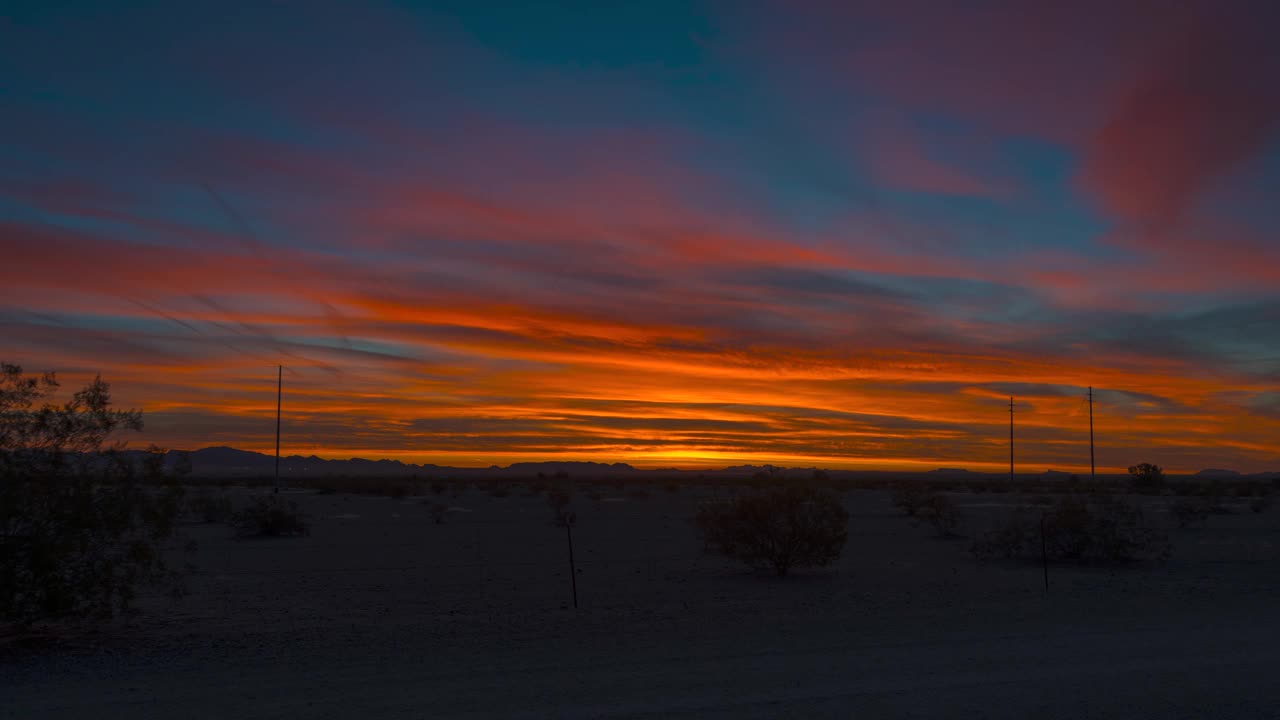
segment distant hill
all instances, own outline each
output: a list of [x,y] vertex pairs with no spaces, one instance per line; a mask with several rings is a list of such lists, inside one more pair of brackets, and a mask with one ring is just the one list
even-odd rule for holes
[[[505,468],[494,465],[487,468],[460,468],[428,464],[413,464],[389,459],[371,460],[362,458],[340,459],[323,459],[316,456],[289,455],[280,458],[280,470],[283,477],[340,475],[381,476],[439,475],[452,476],[472,476],[503,475],[534,476],[539,473],[549,474],[562,473],[588,475],[614,474],[636,472],[633,467],[624,463],[609,464],[592,462],[520,462]],[[274,474],[276,461],[273,455],[221,446],[205,448],[189,452],[193,474],[200,476],[253,476]],[[169,465],[173,465],[177,459],[177,453],[170,453]]]
[[545,473],[564,472],[572,473],[576,472],[587,473],[627,473],[636,471],[634,467],[625,463],[615,463],[611,464],[583,461],[565,461],[563,462],[526,462],[514,463],[507,468],[507,472],[520,473],[541,472]]
[[[741,465],[715,469],[678,470],[670,468],[640,470],[627,463],[604,463],[585,461],[518,462],[506,467],[494,465],[484,468],[462,468],[429,464],[415,464],[385,459],[325,459],[314,456],[288,455],[280,459],[281,476],[285,478],[318,477],[339,475],[384,477],[415,476],[453,478],[532,478],[541,473],[550,477],[560,473],[579,478],[643,474],[649,476],[682,475],[716,477],[749,477],[772,468],[782,477],[809,476],[815,468],[786,468],[764,465]],[[275,468],[275,455],[221,446],[189,451],[193,475],[200,476],[260,477],[273,475]],[[910,472],[875,470],[828,470],[828,476],[834,479],[882,480],[905,476],[977,480],[1008,477],[1006,473],[975,472],[961,468],[938,468],[927,472]],[[1232,470],[1204,469],[1188,477],[1203,479],[1245,479],[1264,482],[1280,482],[1280,472],[1265,472],[1245,475]],[[1051,470],[1019,477],[1037,477],[1056,480],[1068,478],[1070,474]],[[172,467],[177,461],[178,453],[171,452],[166,462]],[[142,456],[144,451],[127,451],[132,455]]]
[[1236,478],[1243,477],[1241,473],[1233,470],[1217,469],[1203,469],[1194,474],[1194,477],[1201,478]]

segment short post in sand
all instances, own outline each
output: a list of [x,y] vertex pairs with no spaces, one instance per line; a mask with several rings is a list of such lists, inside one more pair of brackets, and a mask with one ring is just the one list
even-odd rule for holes
[[574,559],[574,555],[572,537],[572,528],[576,519],[576,513],[569,512],[562,515],[561,519],[566,529],[569,554],[570,573],[574,608],[578,609],[578,600],[576,588],[576,565]]
[[1040,526],[1042,545],[1042,565],[1045,591],[1047,592],[1049,588],[1049,582],[1047,564],[1047,548],[1046,531],[1045,527],[1046,523],[1046,514],[1042,513],[1040,522]]

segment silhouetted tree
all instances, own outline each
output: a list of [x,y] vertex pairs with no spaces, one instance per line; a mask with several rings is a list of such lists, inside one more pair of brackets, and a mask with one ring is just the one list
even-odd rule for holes
[[1161,491],[1165,484],[1165,476],[1163,470],[1157,465],[1146,463],[1128,467],[1132,487],[1135,491],[1145,493]]
[[835,494],[811,488],[783,487],[761,493],[741,496],[728,503],[706,504],[700,508],[696,519],[707,545],[724,555],[742,561],[756,569],[771,569],[779,576],[785,576],[791,569],[829,565],[838,559],[847,539],[848,514]]
[[116,610],[127,610],[140,585],[176,579],[164,563],[164,543],[173,537],[175,522],[181,510],[182,488],[173,473],[165,473],[165,452],[153,447],[137,462],[123,451],[123,443],[106,444],[116,430],[141,430],[143,421],[139,410],[112,410],[109,385],[99,377],[63,404],[47,402],[59,385],[54,375],[28,376],[16,365],[0,364],[0,620],[23,622],[71,616],[109,616]]

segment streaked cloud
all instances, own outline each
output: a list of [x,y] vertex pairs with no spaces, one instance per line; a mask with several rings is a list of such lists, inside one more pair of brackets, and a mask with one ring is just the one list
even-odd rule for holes
[[[0,50],[18,78],[0,104],[0,358],[79,380],[102,371],[124,403],[147,411],[148,439],[175,446],[271,446],[275,364],[286,365],[286,435],[290,452],[476,464],[555,457],[697,467],[752,462],[841,467],[998,467],[1007,460],[1007,397],[1016,396],[1021,458],[1028,468],[1078,469],[1087,465],[1085,387],[1096,387],[1100,461],[1110,469],[1150,460],[1188,471],[1203,466],[1273,469],[1280,428],[1273,397],[1280,372],[1277,218],[1254,185],[1279,178],[1269,49],[1251,38],[1269,8],[1078,4],[1042,8],[998,3],[843,3],[764,12],[727,6],[655,8],[632,17],[547,15],[541,33],[511,32],[512,15],[451,9],[325,9],[295,26],[270,6],[227,9],[227,27],[171,22],[195,11],[29,13],[24,40]],[[81,40],[65,58],[34,39],[54,33]]]

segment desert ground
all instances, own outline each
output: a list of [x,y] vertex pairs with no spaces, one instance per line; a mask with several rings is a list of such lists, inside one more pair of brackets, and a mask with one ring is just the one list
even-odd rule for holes
[[[836,566],[782,578],[758,575],[707,552],[692,521],[699,500],[731,492],[723,488],[604,488],[594,497],[574,495],[578,609],[572,603],[565,530],[554,525],[546,500],[518,486],[501,498],[472,487],[458,493],[404,498],[289,490],[313,525],[304,538],[238,539],[226,525],[185,523],[181,531],[196,542],[186,598],[146,598],[141,615],[91,631],[65,634],[60,641],[12,642],[0,652],[0,718],[370,718],[487,717],[1280,718],[1280,509],[1212,516],[1205,527],[1175,530],[1158,497],[1145,499],[1149,522],[1171,528],[1172,559],[1121,566],[1051,565],[1047,592],[1039,564],[976,561],[964,539],[942,539],[898,513],[885,490],[849,490],[842,495],[850,516],[848,545]],[[1017,497],[1003,494],[955,495],[974,529]],[[239,503],[262,489],[221,489]],[[442,524],[433,521],[433,503],[451,507]]]

